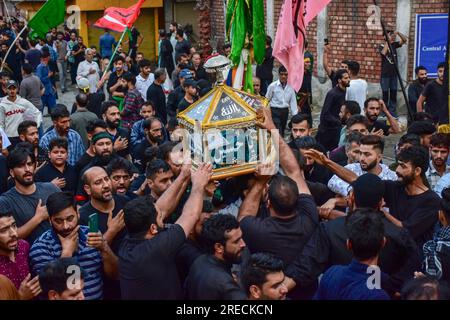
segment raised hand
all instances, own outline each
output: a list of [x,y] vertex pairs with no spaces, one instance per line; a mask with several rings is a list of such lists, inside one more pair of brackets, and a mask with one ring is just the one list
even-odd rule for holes
[[38,276],[37,276],[32,279],[31,278],[31,274],[28,274],[26,278],[21,282],[20,287],[18,291],[21,300],[31,300],[42,292],[40,285]]
[[191,180],[194,187],[199,187],[202,189],[204,189],[208,183],[211,178],[212,174],[212,166],[209,162],[208,164],[203,163],[201,164],[200,164],[197,170],[191,174]]

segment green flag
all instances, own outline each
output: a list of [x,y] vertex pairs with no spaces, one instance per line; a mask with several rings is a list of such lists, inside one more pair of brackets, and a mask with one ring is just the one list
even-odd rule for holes
[[265,32],[264,15],[264,4],[263,0],[252,0],[253,25],[253,38],[254,56],[255,60],[259,65],[263,62],[265,54],[266,36]]
[[28,23],[28,26],[33,30],[30,34],[30,38],[34,39],[38,37],[44,39],[46,35],[50,30],[52,28],[56,27],[64,22],[66,11],[66,5],[65,0],[48,0],[39,10]]
[[234,13],[237,5],[236,0],[229,0],[227,8],[226,17],[226,35],[228,39],[230,39],[230,35],[232,22],[234,18]]
[[245,5],[244,0],[237,0],[237,5],[234,18],[232,22],[231,51],[231,59],[234,65],[238,65],[240,60],[241,52],[244,46],[247,32],[247,26],[245,10]]

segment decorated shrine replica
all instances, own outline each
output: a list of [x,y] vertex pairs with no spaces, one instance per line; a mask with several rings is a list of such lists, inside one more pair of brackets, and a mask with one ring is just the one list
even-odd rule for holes
[[194,170],[202,162],[211,162],[213,166],[213,179],[217,180],[232,176],[236,176],[253,172],[259,162],[274,156],[270,134],[256,126],[258,109],[267,107],[268,103],[267,99],[229,87],[224,83],[230,69],[231,61],[227,58],[219,55],[209,59],[204,66],[207,72],[216,74],[216,83],[213,89],[178,115],[178,120],[181,126],[187,130],[183,139],[183,148],[190,151],[192,162]]

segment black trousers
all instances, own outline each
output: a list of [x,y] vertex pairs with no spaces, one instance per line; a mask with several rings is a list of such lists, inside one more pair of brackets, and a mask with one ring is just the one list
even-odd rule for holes
[[272,115],[273,121],[276,127],[280,132],[281,136],[284,137],[286,127],[289,114],[289,109],[287,108],[271,108]]

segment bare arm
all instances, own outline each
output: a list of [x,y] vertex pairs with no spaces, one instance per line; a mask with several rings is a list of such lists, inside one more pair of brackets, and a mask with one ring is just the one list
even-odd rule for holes
[[391,215],[390,213],[386,212],[386,210],[382,209],[382,211],[387,219],[392,223],[398,227],[402,228],[403,226],[402,222]]
[[113,252],[107,243],[106,242],[105,247],[101,253],[103,261],[103,269],[105,274],[110,278],[114,279],[118,279],[119,278],[118,265],[118,258]]
[[407,43],[408,39],[405,35],[398,31],[394,32],[400,37],[400,41],[399,42],[400,46],[402,46]]
[[385,56],[386,56],[387,52],[388,52],[389,46],[387,42],[385,42],[384,46],[381,52],[382,55]]
[[423,105],[426,100],[426,97],[421,94],[419,97],[419,98],[416,105],[417,111],[418,112],[423,112]]
[[350,184],[357,179],[358,176],[353,172],[346,168],[341,166],[333,161],[326,157],[323,153],[313,149],[308,149],[310,150],[304,151],[305,156],[308,156],[314,159],[317,163],[326,167],[330,170],[340,178]]
[[392,115],[389,111],[384,102],[381,98],[379,101],[381,106],[382,111],[384,112],[390,124],[390,127],[389,132],[392,133],[397,134],[395,133],[400,133],[401,130],[398,122]]
[[329,64],[328,57],[329,49],[329,45],[325,45],[324,47],[323,60],[323,66],[325,70],[327,75],[330,76],[331,76],[333,70]]
[[184,231],[186,236],[191,232],[201,213],[203,205],[203,197],[206,185],[207,185],[211,177],[212,173],[212,164],[201,164],[198,168],[196,172],[192,174],[191,178],[192,182],[192,189],[189,198],[184,207],[181,215],[175,223],[178,224],[182,227]]

